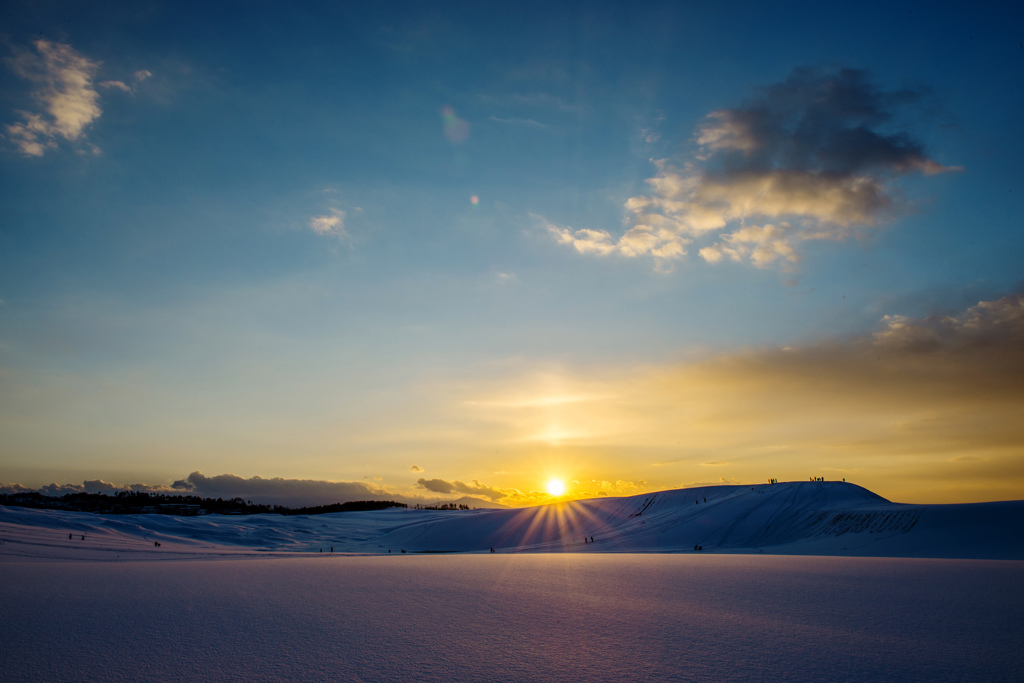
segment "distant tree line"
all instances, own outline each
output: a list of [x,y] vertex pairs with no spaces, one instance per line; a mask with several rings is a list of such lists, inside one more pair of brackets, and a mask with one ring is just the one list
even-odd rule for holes
[[327,505],[293,508],[280,505],[260,504],[238,497],[227,500],[207,498],[189,495],[173,495],[135,491],[121,491],[113,495],[98,493],[70,493],[60,497],[46,496],[37,492],[9,494],[0,494],[0,505],[33,508],[56,509],[111,514],[159,514],[182,515],[219,514],[249,515],[254,514],[308,515],[340,512],[378,510],[390,508],[408,508],[407,504],[391,501],[352,501]]
[[468,510],[472,509],[466,504],[446,503],[440,503],[433,505],[425,505],[417,504],[414,509],[421,510]]

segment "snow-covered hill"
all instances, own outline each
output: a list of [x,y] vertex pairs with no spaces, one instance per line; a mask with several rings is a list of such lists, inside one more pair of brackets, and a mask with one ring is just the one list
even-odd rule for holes
[[896,505],[861,487],[844,482],[791,482],[756,486],[717,486],[666,491],[623,498],[603,498],[471,516],[430,519],[405,525],[383,536],[379,542],[416,551],[470,551],[486,548],[540,551],[618,552],[722,552],[794,554],[1024,559],[1024,501],[959,505]]
[[444,511],[398,509],[287,517],[277,515],[178,517],[158,515],[106,515],[0,507],[0,554],[104,559],[126,555],[137,559],[288,552],[346,553],[503,552],[551,552],[742,553],[1000,559],[1024,559],[1024,501],[954,505],[908,505],[892,503],[857,485],[841,482],[792,482],[758,486],[718,486],[673,490],[620,498],[601,498],[520,509]]

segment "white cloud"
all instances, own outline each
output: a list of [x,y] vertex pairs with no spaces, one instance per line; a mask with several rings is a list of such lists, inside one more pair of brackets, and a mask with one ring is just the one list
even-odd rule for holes
[[794,263],[799,259],[791,242],[792,228],[788,223],[782,223],[778,226],[770,224],[762,226],[751,226],[742,228],[723,236],[723,242],[701,249],[699,253],[708,263],[717,263],[726,257],[737,262],[747,260],[759,267],[767,267],[777,262]]
[[103,113],[98,104],[99,94],[93,86],[93,78],[100,64],[82,56],[69,45],[41,40],[34,41],[35,52],[21,50],[15,57],[5,60],[12,71],[33,84],[32,98],[42,107],[40,112],[19,111],[23,121],[6,126],[6,133],[22,153],[31,156],[42,156],[47,149],[55,148],[59,138],[74,142],[83,136],[85,128]]
[[608,231],[583,228],[575,230],[553,224],[543,217],[535,214],[530,214],[537,222],[560,243],[570,245],[579,252],[585,254],[595,254],[603,256],[618,254],[629,257],[644,254],[652,255],[660,267],[686,254],[686,246],[691,240],[670,229],[648,225],[635,225],[617,240]]
[[569,229],[556,226],[552,224],[547,224],[547,228],[555,237],[558,241],[564,244],[570,244],[578,251],[582,253],[594,253],[604,255],[612,253],[616,247],[609,232],[589,229],[581,229],[573,231]]
[[309,221],[309,226],[316,234],[324,236],[332,236],[341,239],[347,238],[348,234],[345,229],[344,222],[346,215],[344,211],[332,208],[329,214],[312,217]]

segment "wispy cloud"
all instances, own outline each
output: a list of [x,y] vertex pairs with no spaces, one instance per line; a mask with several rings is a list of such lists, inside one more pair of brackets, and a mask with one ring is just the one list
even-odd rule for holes
[[505,118],[491,115],[491,120],[500,123],[511,125],[539,128],[550,128],[549,124],[542,123],[532,118],[508,117]]
[[894,214],[903,204],[894,183],[901,176],[915,172],[931,175],[956,170],[930,159],[922,143],[896,125],[899,111],[921,98],[914,90],[884,91],[873,84],[864,70],[798,68],[783,82],[763,88],[742,107],[712,111],[696,131],[697,156],[687,161],[653,160],[658,172],[646,181],[651,192],[629,198],[625,204],[629,228],[619,237],[603,230],[546,226],[558,241],[586,254],[653,257],[661,266],[685,256],[691,244],[711,242],[697,250],[710,263],[731,260],[766,267],[776,265],[789,266],[799,260],[798,245],[807,240],[844,240]]
[[656,227],[648,225],[637,225],[617,239],[609,231],[587,228],[575,229],[551,223],[541,216],[532,215],[559,243],[570,245],[579,252],[585,254],[605,255],[616,254],[628,257],[633,257],[648,254],[654,257],[659,269],[667,269],[672,260],[680,258],[686,254],[686,245],[691,241],[668,227]]
[[120,90],[124,92],[131,92],[132,90],[130,86],[121,81],[113,80],[109,80],[105,81],[98,82],[99,87],[116,89]]
[[[118,80],[107,80],[97,83],[101,88],[115,89],[129,93],[134,92],[134,88],[122,81]],[[152,73],[148,70],[139,70],[133,73],[133,80],[136,85],[151,77]]]
[[338,209],[331,209],[330,213],[312,217],[309,221],[308,226],[318,235],[333,237],[343,240],[348,237],[344,224],[346,216],[346,212]]
[[20,49],[14,57],[4,60],[15,74],[33,83],[32,98],[40,107],[40,111],[18,111],[23,121],[6,126],[6,135],[24,155],[41,156],[49,149],[56,148],[59,139],[75,141],[83,137],[85,129],[102,114],[98,103],[99,94],[93,85],[93,79],[99,67],[99,63],[82,56],[69,45],[40,39],[33,43],[34,51]]

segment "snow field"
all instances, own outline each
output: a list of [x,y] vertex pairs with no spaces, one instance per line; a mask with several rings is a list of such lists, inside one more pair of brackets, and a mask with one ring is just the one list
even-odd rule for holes
[[5,681],[567,681],[882,681],[1020,681],[1024,562],[716,555],[559,554],[324,557],[296,556],[286,559],[159,562],[62,562],[25,560],[0,562],[0,641]]

